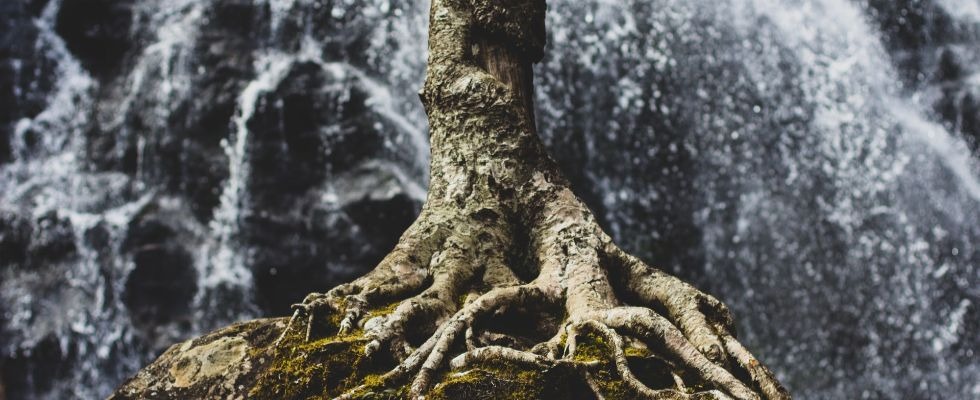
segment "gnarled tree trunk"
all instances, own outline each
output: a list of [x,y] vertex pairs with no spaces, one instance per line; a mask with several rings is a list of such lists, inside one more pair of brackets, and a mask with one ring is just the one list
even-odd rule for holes
[[427,77],[421,95],[430,121],[432,150],[430,190],[422,212],[391,253],[369,274],[324,293],[309,295],[289,320],[266,320],[236,326],[172,349],[120,390],[117,397],[138,397],[154,390],[165,397],[196,396],[295,398],[317,396],[348,398],[400,397],[509,396],[517,392],[495,393],[493,386],[530,389],[524,379],[579,382],[599,398],[692,398],[782,399],[790,397],[769,372],[735,340],[729,311],[717,300],[623,252],[603,231],[588,208],[576,197],[534,132],[532,65],[543,56],[545,0],[432,0]]

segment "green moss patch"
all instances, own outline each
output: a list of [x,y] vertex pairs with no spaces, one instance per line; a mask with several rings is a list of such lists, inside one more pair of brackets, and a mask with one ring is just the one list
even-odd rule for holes
[[564,367],[557,367],[546,370],[529,370],[523,366],[504,364],[497,364],[478,367],[467,371],[447,373],[440,384],[431,391],[428,398],[442,400],[467,399],[512,399],[516,400],[535,399],[594,399],[591,391],[581,380],[577,372]]

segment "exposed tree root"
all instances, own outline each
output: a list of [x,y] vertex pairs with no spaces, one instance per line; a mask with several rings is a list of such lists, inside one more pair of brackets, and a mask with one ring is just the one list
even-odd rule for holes
[[644,398],[653,399],[679,399],[688,398],[684,393],[669,389],[655,390],[648,387],[634,376],[628,365],[628,361],[624,352],[624,345],[622,337],[606,325],[595,320],[589,320],[572,325],[572,332],[569,336],[568,343],[569,352],[574,358],[579,331],[584,328],[588,329],[605,339],[611,346],[613,363],[621,379],[625,385]]
[[[649,399],[684,399],[693,397],[751,399],[781,399],[789,397],[767,369],[756,361],[733,336],[731,315],[719,301],[617,249],[597,225],[588,210],[567,189],[536,182],[550,199],[540,205],[528,247],[521,250],[540,265],[537,277],[524,284],[511,272],[502,280],[498,271],[506,257],[480,257],[479,244],[487,229],[459,230],[438,241],[441,248],[412,257],[390,256],[377,268],[389,268],[322,295],[311,295],[298,309],[286,330],[306,328],[306,340],[315,340],[316,318],[334,318],[340,335],[356,333],[367,339],[365,354],[388,353],[399,363],[379,380],[389,387],[408,385],[410,397],[422,399],[443,372],[501,362],[547,370],[560,365],[578,371],[599,397],[607,397],[593,376],[599,364],[608,361],[633,397]],[[565,317],[554,333],[525,348],[491,344],[486,342],[522,343],[513,332],[496,329],[485,320],[506,312],[519,312],[533,322],[555,307],[564,309]],[[626,355],[629,341],[671,363],[674,387],[652,389],[633,373]],[[580,357],[579,340],[586,333],[608,345],[605,358]],[[370,316],[367,310],[380,308],[393,301],[396,305],[385,315]],[[338,398],[348,398],[370,388],[361,384]],[[410,332],[428,337],[414,347]],[[396,262],[402,259],[417,263],[413,268]],[[411,278],[394,284],[390,277]],[[735,375],[749,377],[745,383]]]

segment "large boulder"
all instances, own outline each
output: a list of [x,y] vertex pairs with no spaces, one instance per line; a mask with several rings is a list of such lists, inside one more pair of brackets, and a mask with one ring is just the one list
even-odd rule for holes
[[[113,400],[146,399],[280,399],[333,398],[363,383],[367,388],[355,392],[352,398],[368,400],[402,399],[407,397],[407,381],[402,386],[384,387],[379,376],[394,366],[394,361],[385,356],[365,357],[363,351],[366,341],[356,334],[348,336],[330,336],[305,342],[296,328],[281,341],[277,342],[289,320],[280,318],[258,320],[237,324],[198,338],[174,345],[152,363],[122,385],[109,399]],[[578,377],[578,373],[565,366],[542,369],[504,362],[481,364],[467,370],[443,372],[434,388],[426,396],[430,399],[594,399],[593,390]],[[633,396],[617,382],[614,371],[608,370],[596,379],[596,386],[608,399],[627,399]],[[630,356],[630,361],[642,366],[645,379],[665,370],[665,365],[639,356]],[[609,360],[602,358],[607,351],[597,347],[595,352],[600,369],[612,368]],[[673,385],[673,380],[648,380],[644,382],[657,388]],[[584,340],[579,343],[580,348],[604,345]],[[709,393],[698,399],[714,398]]]

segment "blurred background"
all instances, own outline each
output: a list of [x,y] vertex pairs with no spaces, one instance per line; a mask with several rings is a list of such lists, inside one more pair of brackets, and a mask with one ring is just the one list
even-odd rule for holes
[[[720,297],[734,309],[742,339],[801,399],[975,399],[980,393],[980,180],[980,1],[968,0],[549,0],[547,57],[536,69],[538,125],[550,151],[616,240],[628,250]],[[5,0],[0,3],[0,399],[99,399],[173,343],[238,320],[287,314],[289,304],[366,272],[390,249],[421,207],[427,184],[427,124],[416,93],[424,74],[427,1],[348,0]]]

